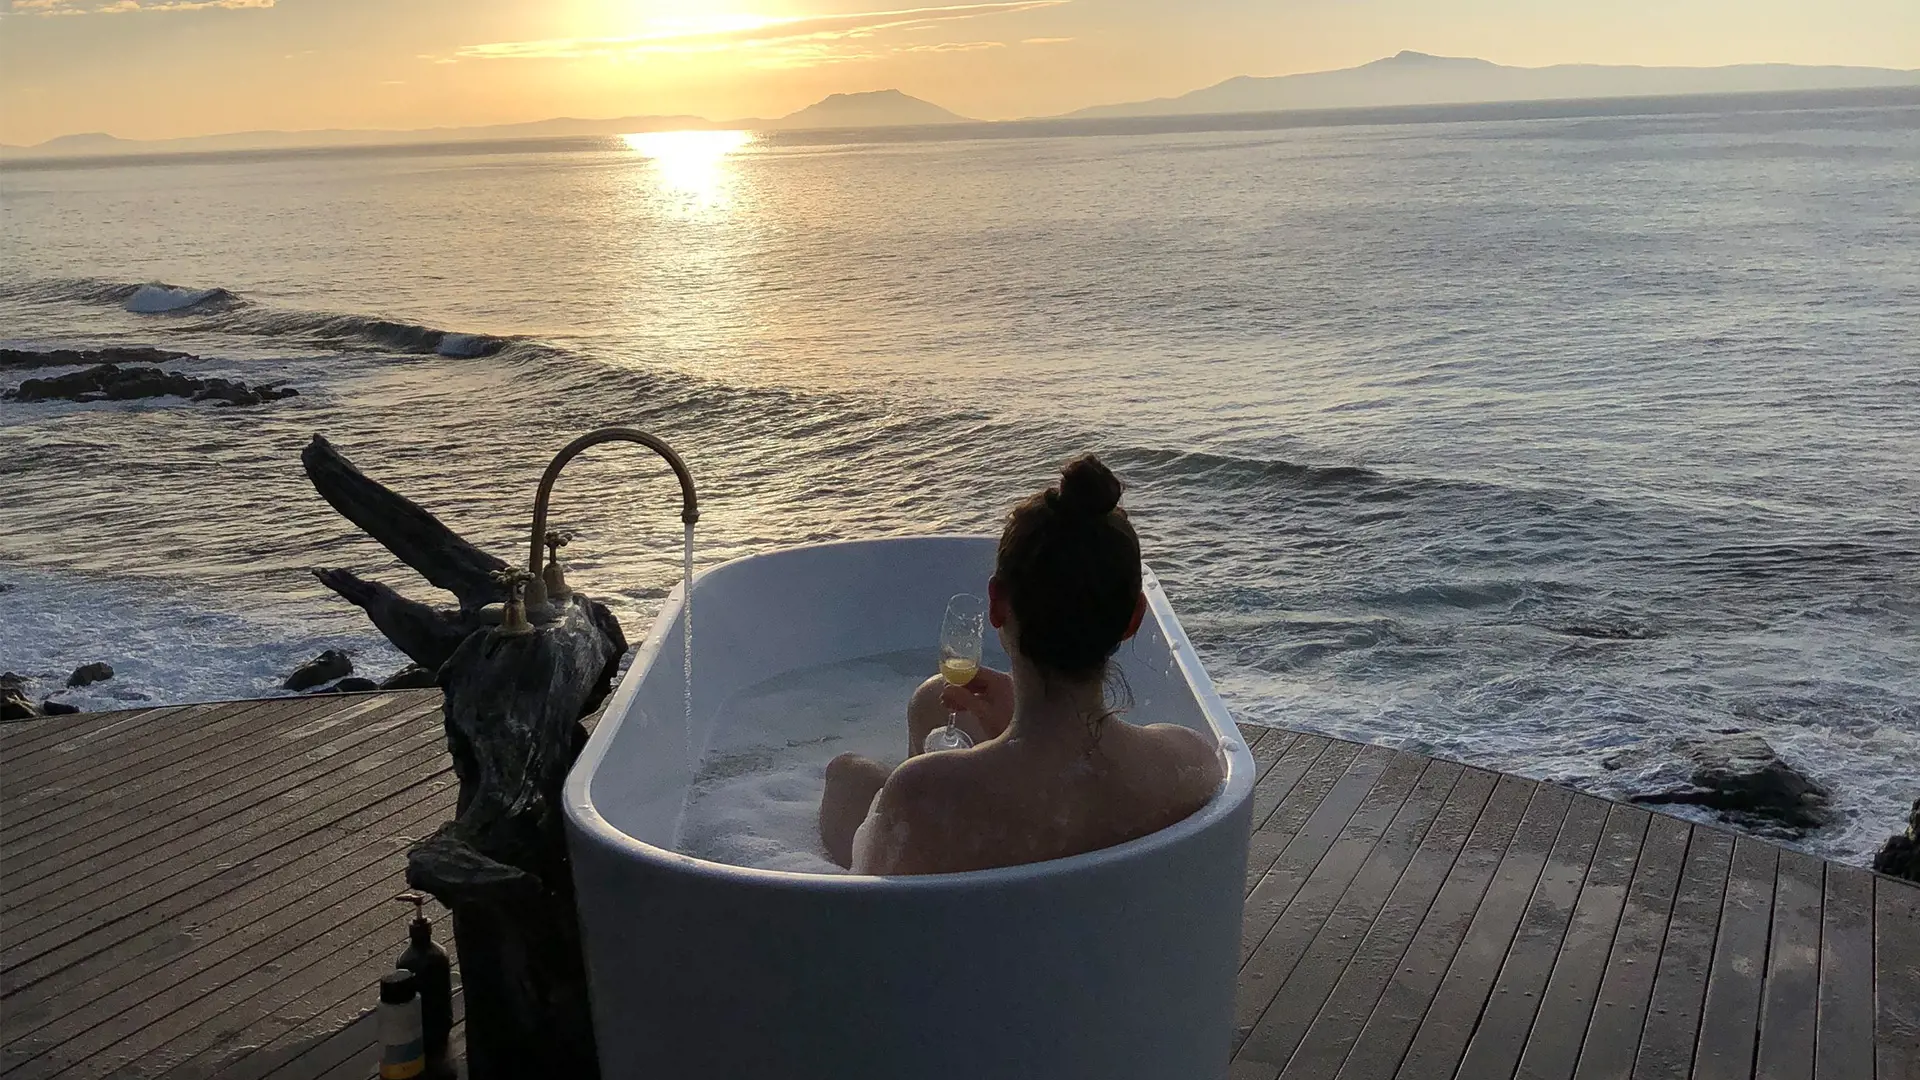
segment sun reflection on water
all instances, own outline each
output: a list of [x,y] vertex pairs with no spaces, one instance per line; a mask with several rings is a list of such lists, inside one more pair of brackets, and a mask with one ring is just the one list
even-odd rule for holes
[[621,137],[626,146],[652,163],[657,184],[663,193],[679,197],[703,208],[724,205],[732,176],[727,158],[755,141],[753,133],[742,130],[685,130],[626,134]]

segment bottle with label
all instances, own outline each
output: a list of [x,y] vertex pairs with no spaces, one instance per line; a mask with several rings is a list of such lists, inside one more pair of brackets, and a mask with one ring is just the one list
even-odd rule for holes
[[377,1017],[377,1028],[381,1054],[379,1068],[379,1080],[414,1080],[425,1073],[426,1063],[416,976],[411,971],[397,970],[382,977],[380,985],[380,1004]]
[[415,905],[415,916],[409,926],[409,945],[396,961],[396,968],[412,972],[416,976],[422,1021],[425,1050],[432,1076],[451,1076],[447,1054],[451,1023],[451,963],[447,953],[433,941],[431,923],[424,917],[423,908],[426,897],[421,893],[409,892],[396,897],[398,901]]

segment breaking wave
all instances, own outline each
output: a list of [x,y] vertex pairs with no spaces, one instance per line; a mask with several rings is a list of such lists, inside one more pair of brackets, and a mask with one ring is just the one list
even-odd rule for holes
[[160,283],[150,283],[138,286],[124,301],[123,309],[136,314],[152,314],[198,312],[222,310],[237,306],[242,302],[237,295],[224,288],[194,289]]
[[129,283],[93,278],[65,278],[16,282],[0,282],[0,299],[48,304],[61,303],[119,307],[132,314],[198,317],[198,321],[182,323],[181,329],[231,333],[270,338],[287,338],[336,348],[460,358],[489,357],[524,339],[448,330],[374,316],[274,309],[250,302],[226,287],[194,288],[158,282]]

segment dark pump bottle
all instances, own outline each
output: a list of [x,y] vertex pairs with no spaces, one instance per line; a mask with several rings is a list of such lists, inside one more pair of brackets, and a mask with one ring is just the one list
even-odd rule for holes
[[417,981],[426,1056],[430,1073],[446,1074],[448,1040],[451,1026],[451,966],[448,954],[432,940],[432,928],[422,909],[427,898],[423,894],[408,892],[396,897],[397,901],[415,905],[415,916],[409,927],[409,945],[396,961],[396,967],[413,973]]

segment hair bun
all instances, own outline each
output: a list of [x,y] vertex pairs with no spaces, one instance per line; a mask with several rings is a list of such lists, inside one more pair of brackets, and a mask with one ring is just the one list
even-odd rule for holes
[[1123,489],[1121,481],[1096,457],[1090,454],[1071,460],[1063,468],[1059,491],[1059,506],[1067,514],[1078,517],[1099,518],[1113,511],[1119,503]]

